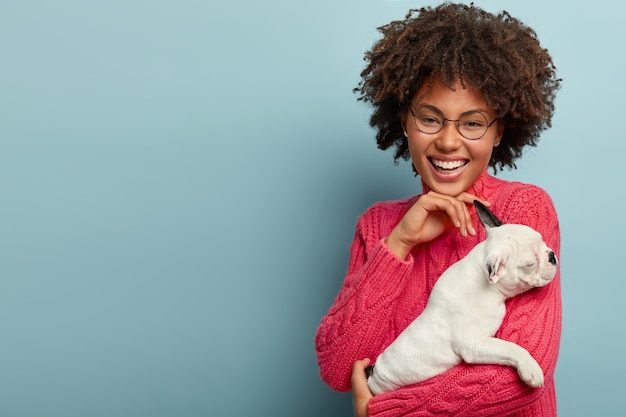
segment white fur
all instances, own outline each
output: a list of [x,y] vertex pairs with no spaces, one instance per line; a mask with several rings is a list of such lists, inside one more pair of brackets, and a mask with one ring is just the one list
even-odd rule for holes
[[377,394],[426,380],[445,371],[462,362],[474,364],[500,364],[515,367],[522,381],[533,387],[543,386],[544,377],[543,371],[528,351],[514,343],[495,338],[495,334],[501,324],[505,314],[505,300],[532,288],[548,284],[556,274],[557,262],[553,252],[543,241],[540,234],[527,226],[511,224],[485,226],[488,238],[476,246],[462,259],[447,269],[434,286],[425,309],[377,359],[368,383],[372,393]]

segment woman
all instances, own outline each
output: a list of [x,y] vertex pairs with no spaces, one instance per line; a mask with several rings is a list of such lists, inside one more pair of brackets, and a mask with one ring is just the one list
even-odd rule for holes
[[540,45],[533,30],[504,12],[495,16],[473,6],[446,4],[436,7],[410,11],[406,18],[379,28],[383,36],[366,55],[366,64],[357,93],[374,108],[370,123],[376,130],[379,149],[395,148],[395,158],[410,159],[422,183],[422,193],[405,200],[376,203],[359,218],[351,248],[347,275],[334,303],[320,325],[315,340],[321,375],[329,386],[342,392],[352,389],[356,416],[387,416],[450,415],[467,416],[556,416],[554,377],[561,331],[561,306],[559,273],[550,285],[530,291],[507,302],[507,314],[496,336],[522,345],[538,361],[545,374],[545,386],[534,390],[520,381],[514,367],[463,364],[426,381],[372,398],[363,371],[423,310],[432,287],[441,273],[486,237],[471,204],[475,198],[483,202],[504,222],[525,224],[539,231],[559,257],[560,235],[557,216],[550,197],[540,187],[497,179],[488,173],[488,168],[514,167],[525,146],[535,146],[541,132],[549,127],[554,109],[553,101],[560,83],[550,56]]

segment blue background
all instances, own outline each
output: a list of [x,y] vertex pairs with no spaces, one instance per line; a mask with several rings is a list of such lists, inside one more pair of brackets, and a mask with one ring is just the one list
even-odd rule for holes
[[[417,194],[420,186],[406,163],[392,164],[392,153],[377,151],[366,105],[356,102],[352,89],[358,83],[363,54],[379,36],[376,27],[403,16],[408,9],[433,2],[362,0],[299,2],[284,0],[252,1],[16,1],[0,2],[0,417],[140,416],[299,416],[351,415],[350,396],[331,391],[319,379],[313,344],[314,332],[341,285],[356,217],[375,201]],[[476,1],[491,12],[505,8],[535,29],[554,58],[564,81],[552,127],[505,178],[539,184],[552,195],[561,219],[564,329],[557,379],[561,416],[617,415],[626,392],[622,321],[626,311],[623,269],[624,204],[624,81],[622,53],[624,2],[601,0],[591,3],[539,0],[512,2]]]

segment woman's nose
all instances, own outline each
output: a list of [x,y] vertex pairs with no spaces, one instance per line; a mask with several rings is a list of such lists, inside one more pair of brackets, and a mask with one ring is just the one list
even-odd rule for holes
[[443,126],[442,131],[438,132],[438,137],[436,141],[436,145],[442,150],[447,151],[456,150],[461,146],[463,139],[458,130],[456,123],[452,122],[448,122]]

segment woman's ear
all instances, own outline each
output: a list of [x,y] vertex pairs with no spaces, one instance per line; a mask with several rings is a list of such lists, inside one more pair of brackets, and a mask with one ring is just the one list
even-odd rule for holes
[[408,138],[408,135],[406,125],[407,117],[407,113],[405,113],[403,117],[402,117],[400,122],[401,122],[402,129],[404,134],[404,136]]
[[504,125],[500,122],[498,122],[497,127],[497,132],[496,136],[494,140],[494,145],[492,146],[496,147],[500,144],[504,131]]

